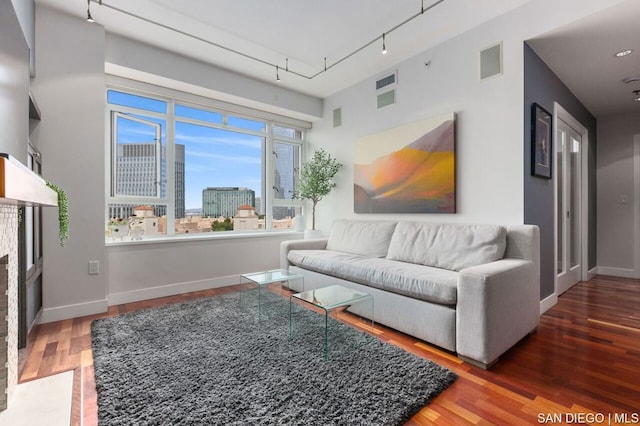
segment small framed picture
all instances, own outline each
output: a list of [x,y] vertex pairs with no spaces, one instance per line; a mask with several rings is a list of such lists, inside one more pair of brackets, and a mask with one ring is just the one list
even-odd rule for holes
[[549,179],[552,177],[552,159],[553,155],[552,144],[552,115],[536,103],[532,103],[532,112],[531,163],[531,172],[533,176]]

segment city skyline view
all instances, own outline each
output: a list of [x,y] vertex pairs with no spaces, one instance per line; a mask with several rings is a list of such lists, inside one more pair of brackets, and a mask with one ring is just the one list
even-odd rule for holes
[[[192,121],[198,120],[218,124],[222,123],[223,115],[200,109],[176,105],[175,144],[184,146],[184,190],[185,210],[202,209],[202,190],[209,187],[245,187],[253,190],[259,198],[262,194],[262,162],[264,137],[196,124]],[[118,114],[117,137],[117,144],[146,144],[155,143],[159,134],[161,146],[166,147],[167,130],[166,120],[157,117],[137,114]],[[167,102],[109,90],[107,99],[110,103],[128,106],[158,113],[167,113]],[[264,132],[266,123],[237,117],[228,117],[227,125],[252,132]],[[163,192],[166,184],[166,177],[163,172],[161,177]]]

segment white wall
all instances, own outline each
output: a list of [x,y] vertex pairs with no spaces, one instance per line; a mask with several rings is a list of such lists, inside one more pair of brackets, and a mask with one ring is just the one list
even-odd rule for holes
[[[318,205],[318,226],[327,232],[334,217],[353,217],[353,143],[360,137],[424,118],[455,112],[457,116],[456,139],[457,215],[403,215],[402,219],[425,219],[441,221],[465,221],[495,223],[522,223],[523,212],[522,109],[522,44],[518,37],[510,37],[504,40],[504,74],[479,82],[479,51],[504,39],[511,31],[496,31],[485,25],[481,29],[472,31],[398,64],[397,104],[376,110],[375,78],[367,79],[325,100],[325,120],[315,125],[312,135],[314,147],[323,145],[345,165],[340,175],[337,191]],[[342,107],[342,127],[334,128],[331,120],[333,108]],[[366,218],[384,218],[386,215],[357,215]],[[423,65],[430,60],[430,67]]]
[[[312,144],[324,146],[345,164],[338,183],[338,190],[318,207],[319,227],[325,230],[329,228],[332,216],[353,216],[353,142],[363,136],[424,118],[454,111],[457,115],[457,215],[434,215],[433,219],[445,221],[469,221],[497,223],[521,223],[523,214],[522,167],[522,110],[513,106],[522,104],[522,45],[516,42],[504,42],[505,74],[482,82],[478,78],[478,50],[502,40],[492,35],[478,37],[469,35],[444,44],[398,65],[397,104],[376,110],[375,79],[368,79],[326,100],[324,117],[332,117],[332,109],[342,107],[342,127],[333,128],[331,121],[326,119],[315,126],[312,135]],[[429,69],[423,64],[427,61],[432,61]]]
[[0,6],[0,152],[11,154],[26,165],[28,132],[28,104],[29,82],[28,59],[28,47],[26,43],[13,6],[11,2],[1,1]]
[[[634,220],[639,220],[634,215],[634,198],[640,194],[634,194],[633,134],[640,134],[640,113],[634,113],[600,118],[598,122],[597,172],[597,254],[598,273],[630,277],[634,277]],[[626,203],[621,199],[626,196]]]
[[32,77],[35,73],[35,4],[34,0],[10,0],[12,2],[23,32],[25,40],[30,50],[29,55],[29,64],[30,70]]
[[[389,72],[398,69],[397,104],[376,110],[375,78],[369,78],[326,99],[324,107],[323,121],[314,125],[312,140],[314,147],[323,146],[346,165],[339,178],[337,190],[318,206],[319,226],[327,233],[334,218],[353,216],[353,143],[360,137],[417,120],[451,112],[457,113],[457,197],[457,215],[403,215],[402,219],[486,223],[523,223],[524,128],[523,121],[523,41],[538,35],[604,7],[606,2],[564,2],[561,8],[553,1],[539,0],[525,5],[410,59],[401,62]],[[479,80],[479,51],[501,41],[503,42],[504,73],[484,81]],[[332,127],[332,110],[342,107],[342,127]],[[357,215],[363,218],[389,218],[384,215]],[[423,64],[431,61],[430,68]]]
[[32,132],[32,141],[42,154],[44,177],[66,190],[69,200],[70,225],[68,242],[65,247],[60,247],[57,237],[57,209],[44,209],[44,228],[43,314],[42,322],[97,312],[106,308],[106,274],[88,276],[88,261],[98,260],[105,271],[106,253],[104,242],[104,142],[105,122],[104,31],[101,27],[38,5],[36,15],[37,76],[32,82],[32,91],[39,103],[42,119]]
[[105,58],[107,72],[124,77],[173,88],[220,100],[258,109],[267,109],[271,112],[311,121],[320,118],[322,111],[322,101],[318,98],[291,91],[279,86],[254,79],[217,67],[145,44],[108,33],[106,47]]
[[279,268],[279,247],[281,241],[299,238],[301,236],[289,233],[257,237],[222,237],[211,240],[200,240],[108,247],[109,269],[109,301],[110,305],[165,296],[185,292],[238,284],[239,274]]

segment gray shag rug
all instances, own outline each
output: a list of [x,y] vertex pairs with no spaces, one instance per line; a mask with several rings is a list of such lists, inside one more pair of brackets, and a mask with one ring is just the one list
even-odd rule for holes
[[238,293],[229,294],[95,320],[92,324],[92,338],[99,425],[387,425],[402,424],[456,380],[457,376],[447,369],[335,320],[329,321],[330,355],[328,363],[323,358],[324,316],[304,308],[294,310],[294,336],[290,338],[289,299],[263,290],[261,316],[254,305],[258,293],[243,294],[243,307],[239,307]]

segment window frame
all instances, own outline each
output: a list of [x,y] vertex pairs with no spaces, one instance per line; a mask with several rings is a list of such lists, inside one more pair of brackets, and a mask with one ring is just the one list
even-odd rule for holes
[[[105,91],[105,118],[107,125],[105,131],[105,224],[109,217],[109,204],[145,204],[166,206],[167,222],[166,234],[144,238],[143,242],[156,241],[169,241],[179,239],[210,238],[270,233],[275,232],[282,233],[283,229],[273,229],[273,207],[295,207],[302,213],[304,207],[303,200],[275,199],[273,192],[275,169],[275,158],[268,153],[275,153],[275,142],[294,144],[299,146],[299,167],[301,167],[307,144],[308,131],[311,127],[311,123],[301,120],[194,94],[114,76],[107,75]],[[261,195],[265,217],[265,229],[257,231],[236,231],[184,234],[175,232],[175,160],[176,126],[177,121],[190,124],[255,136],[264,137],[261,165],[262,186]],[[132,196],[115,194],[115,134],[111,119],[113,113],[121,113],[147,116],[166,120],[165,138],[166,150],[166,173],[165,194],[163,198],[159,189],[159,197]],[[167,110],[166,114],[115,104],[110,104],[107,99],[107,91],[116,91],[167,102]],[[217,123],[175,115],[176,105],[199,109],[222,115],[222,123]],[[228,117],[264,122],[266,129],[262,132],[228,125]],[[274,134],[274,127],[285,127],[301,133],[299,139]],[[124,243],[123,241],[113,242],[106,239],[108,245]]]

